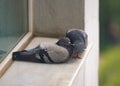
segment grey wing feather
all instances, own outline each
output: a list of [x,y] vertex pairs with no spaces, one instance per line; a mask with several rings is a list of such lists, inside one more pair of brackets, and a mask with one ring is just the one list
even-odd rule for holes
[[[47,43],[42,43],[41,46],[47,50],[47,52],[49,55],[51,59],[52,60],[57,63],[58,62],[62,62],[66,61],[69,57],[69,53],[68,50],[63,47],[59,46],[55,44]],[[46,62],[50,62],[49,61],[45,55],[44,57]]]

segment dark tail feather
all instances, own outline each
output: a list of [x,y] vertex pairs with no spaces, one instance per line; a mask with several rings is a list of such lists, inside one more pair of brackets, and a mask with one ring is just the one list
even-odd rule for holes
[[45,63],[41,60],[36,58],[36,53],[40,53],[39,52],[41,48],[38,46],[37,47],[30,50],[25,50],[21,51],[13,52],[12,57],[13,60],[22,61],[35,62],[36,62],[39,63],[37,62],[41,63]]
[[35,62],[39,63],[43,61],[38,60],[40,59],[35,58],[35,56],[30,54],[28,55],[29,54],[24,55],[20,54],[23,52],[19,51],[17,52],[13,52],[12,57],[12,59],[18,61],[22,61]]

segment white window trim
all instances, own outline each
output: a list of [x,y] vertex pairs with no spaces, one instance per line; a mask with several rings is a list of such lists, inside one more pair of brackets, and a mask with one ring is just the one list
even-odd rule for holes
[[10,67],[13,62],[12,59],[12,52],[20,50],[26,47],[27,44],[29,43],[33,36],[33,31],[34,33],[33,28],[33,0],[28,0],[28,10],[29,10],[28,14],[29,18],[28,16],[29,27],[29,31],[28,32],[23,38],[17,45],[5,58],[0,64],[0,77],[4,74],[6,70]]
[[83,86],[98,86],[98,72],[99,56],[99,0],[85,0],[85,31],[87,32],[88,36],[88,39],[90,43],[92,40],[93,44],[93,47],[90,52],[86,60],[85,65],[85,78],[84,82],[85,80],[85,85]]

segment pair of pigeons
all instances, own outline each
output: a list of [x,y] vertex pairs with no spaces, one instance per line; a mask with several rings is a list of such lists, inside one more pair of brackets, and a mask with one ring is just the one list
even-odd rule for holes
[[51,43],[52,44],[45,43],[41,44],[34,48],[29,50],[25,50],[14,52],[13,53],[13,58],[12,58],[13,60],[24,61],[28,61],[42,63],[62,63],[67,61],[71,58],[80,58],[79,54],[87,47],[87,35],[83,30],[79,29],[72,29],[68,30],[65,37],[60,38],[57,42],[53,44]]

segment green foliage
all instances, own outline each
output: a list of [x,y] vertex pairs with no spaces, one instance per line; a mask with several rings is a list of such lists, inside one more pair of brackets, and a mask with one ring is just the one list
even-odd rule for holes
[[100,63],[99,78],[99,80],[100,86],[120,86],[120,69],[119,64],[120,66],[120,46],[114,46],[116,47],[108,48],[110,49],[101,54]]
[[101,51],[105,49],[108,42],[107,37],[108,33],[108,29],[109,19],[110,18],[109,15],[110,17],[109,13],[107,1],[103,0],[100,0],[100,49]]
[[[120,86],[120,66],[119,68],[120,62],[120,46],[115,45],[113,45],[118,43],[112,43],[114,39],[115,40],[118,42],[120,42],[120,0],[100,0],[100,48],[101,54],[100,59],[100,63],[99,80],[100,86]],[[113,35],[110,35],[111,34]]]
[[[109,38],[110,38],[109,35],[111,32],[110,33],[110,28],[111,26],[109,25],[114,24],[114,27],[119,26],[119,30],[120,28],[120,8],[119,10],[120,6],[120,0],[100,0],[100,51],[102,51],[107,48],[109,48],[107,46],[108,44],[108,46],[112,44]],[[120,34],[120,29],[119,32],[115,33],[117,34]],[[117,38],[117,40],[120,40],[120,39]],[[111,38],[112,40],[112,37]]]

